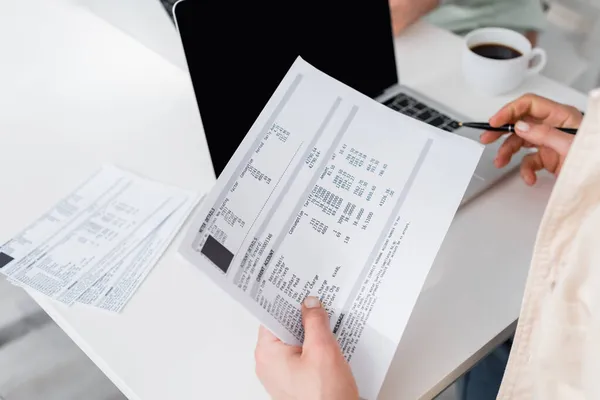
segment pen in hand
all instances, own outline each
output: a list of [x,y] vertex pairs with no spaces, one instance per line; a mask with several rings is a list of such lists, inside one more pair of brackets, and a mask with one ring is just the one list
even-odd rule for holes
[[[459,126],[496,132],[508,132],[506,133],[514,132],[514,125],[510,124],[511,125],[504,125],[500,127],[493,127],[487,123],[475,122],[459,122]],[[574,135],[577,133],[577,129],[573,128],[554,128],[568,134]]]

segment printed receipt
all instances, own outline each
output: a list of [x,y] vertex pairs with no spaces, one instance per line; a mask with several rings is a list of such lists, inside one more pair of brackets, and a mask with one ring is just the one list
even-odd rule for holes
[[111,311],[120,311],[160,256],[199,199],[193,193],[141,178],[112,166],[106,166],[91,177],[72,193],[14,238],[0,247],[0,272],[8,277],[9,281],[20,286],[32,289],[64,303],[70,305],[82,299],[84,304],[92,304]]
[[165,221],[144,241],[138,247],[110,269],[106,274],[92,285],[76,302],[83,304],[92,305],[105,310],[118,313],[122,310],[150,272],[151,268],[158,260],[170,244],[198,202],[198,198],[190,197],[184,205],[174,212],[172,216]]
[[352,368],[363,398],[376,398],[423,284],[483,152],[480,144],[437,129],[393,111],[320,72],[299,58],[279,86],[201,207],[180,249],[181,253],[236,299],[280,338],[290,344],[300,344],[303,339],[301,304],[307,295],[318,296],[329,313],[331,328]]

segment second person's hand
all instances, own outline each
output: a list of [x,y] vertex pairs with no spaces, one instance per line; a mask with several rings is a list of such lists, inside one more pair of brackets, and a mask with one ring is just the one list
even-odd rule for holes
[[[583,117],[580,111],[573,107],[561,104],[536,95],[527,94],[505,106],[492,117],[489,122],[492,127],[499,127],[506,124],[515,124],[515,132],[508,137],[501,146],[495,160],[496,167],[501,168],[509,163],[513,155],[523,148],[536,148],[537,152],[525,156],[521,165],[521,176],[528,185],[534,185],[537,179],[536,172],[545,169],[557,176],[560,171],[575,136],[554,129],[554,127],[567,128],[579,128]],[[481,142],[488,145],[503,136],[502,132],[488,132],[481,134]]]

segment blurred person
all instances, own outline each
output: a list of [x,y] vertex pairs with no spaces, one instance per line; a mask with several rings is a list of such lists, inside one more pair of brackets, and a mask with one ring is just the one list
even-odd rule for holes
[[459,34],[465,34],[472,30],[484,27],[502,27],[512,29],[523,33],[535,45],[537,41],[537,33],[544,28],[546,20],[540,0],[389,0],[393,26],[394,34],[398,35],[408,27],[422,18],[433,24]]

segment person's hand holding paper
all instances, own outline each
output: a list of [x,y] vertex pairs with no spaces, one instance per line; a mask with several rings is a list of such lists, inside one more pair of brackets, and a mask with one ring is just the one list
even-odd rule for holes
[[260,328],[257,346],[255,353],[257,374],[266,389],[273,399],[316,399],[339,400],[358,400],[358,390],[350,368],[339,348],[338,344],[330,329],[328,315],[316,297],[308,297],[304,302],[302,309],[305,334],[305,339],[302,347],[288,345],[282,342],[265,327]]

